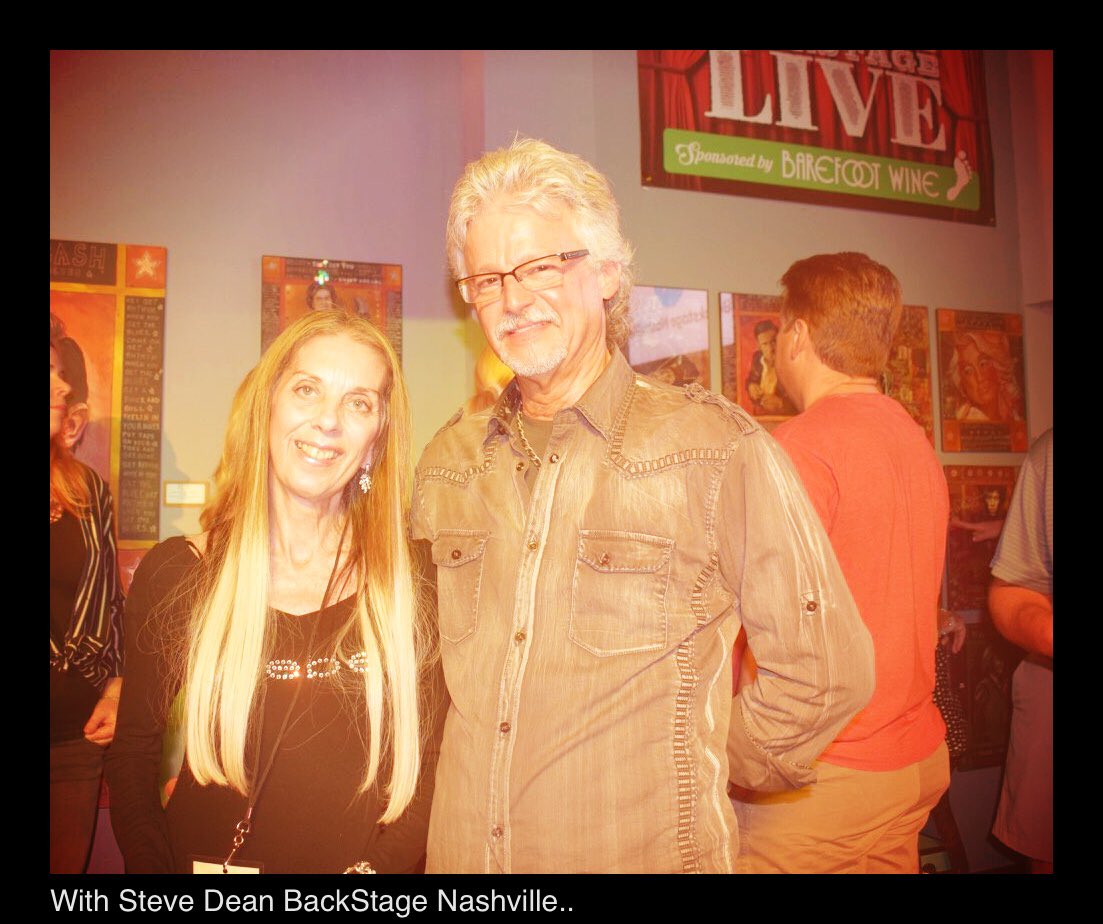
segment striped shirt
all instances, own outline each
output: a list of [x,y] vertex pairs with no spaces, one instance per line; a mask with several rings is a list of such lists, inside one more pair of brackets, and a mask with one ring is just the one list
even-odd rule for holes
[[124,596],[117,569],[113,506],[109,488],[98,474],[84,465],[90,497],[88,515],[78,520],[86,556],[74,603],[73,614],[64,638],[50,638],[50,669],[79,671],[96,689],[101,690],[108,679],[122,674],[122,620]]
[[1052,595],[1053,557],[1053,499],[1052,495],[1053,433],[1052,427],[1034,442],[1022,467],[991,567],[994,576],[1009,583],[1047,595]]

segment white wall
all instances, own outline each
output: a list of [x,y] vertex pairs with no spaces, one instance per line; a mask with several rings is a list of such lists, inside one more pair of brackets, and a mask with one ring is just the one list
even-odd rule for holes
[[[233,390],[259,356],[260,262],[261,255],[314,256],[401,264],[404,269],[404,357],[419,449],[465,397],[471,376],[459,304],[451,298],[443,254],[443,229],[450,189],[463,165],[460,53],[132,52],[54,52],[51,56],[51,238],[162,245],[168,248],[162,479],[207,480],[214,469]],[[197,531],[195,508],[162,508],[161,536]]]

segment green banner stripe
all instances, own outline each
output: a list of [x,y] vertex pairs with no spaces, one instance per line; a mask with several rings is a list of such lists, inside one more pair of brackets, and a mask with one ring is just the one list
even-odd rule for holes
[[976,211],[980,205],[980,183],[967,164],[948,167],[822,148],[668,128],[664,130],[664,168],[666,172],[888,199]]

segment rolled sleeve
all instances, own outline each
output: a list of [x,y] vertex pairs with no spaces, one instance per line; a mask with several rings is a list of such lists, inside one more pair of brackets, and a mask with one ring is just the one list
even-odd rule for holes
[[815,781],[814,760],[873,695],[874,669],[872,639],[861,619],[822,524],[789,458],[767,433],[759,431],[739,440],[722,482],[718,537],[722,573],[738,593],[738,611],[758,668],[757,676],[734,700],[727,748],[732,782],[760,792],[796,788]]
[[1049,596],[1052,591],[1052,429],[1036,441],[1022,466],[997,547],[990,565],[993,576],[1006,582]]

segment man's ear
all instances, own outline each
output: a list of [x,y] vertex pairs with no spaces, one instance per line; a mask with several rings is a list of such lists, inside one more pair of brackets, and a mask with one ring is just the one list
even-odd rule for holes
[[68,406],[61,433],[62,441],[66,448],[71,449],[79,442],[89,421],[89,408],[86,402],[77,402]]
[[791,335],[789,340],[790,359],[797,359],[804,351],[812,348],[810,333],[807,323],[804,319],[796,318],[790,324]]
[[603,300],[607,302],[614,297],[619,289],[621,280],[621,265],[613,261],[605,261],[599,272],[599,281]]

